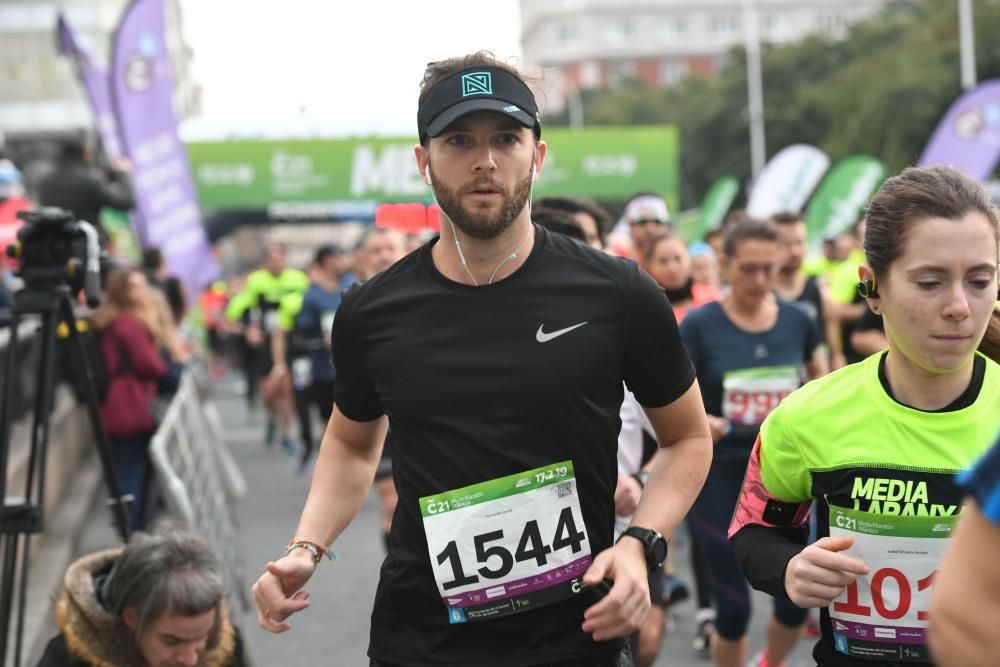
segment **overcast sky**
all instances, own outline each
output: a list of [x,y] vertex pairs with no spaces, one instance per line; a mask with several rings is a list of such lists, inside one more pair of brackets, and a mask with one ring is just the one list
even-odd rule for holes
[[299,125],[303,134],[320,125],[326,134],[409,134],[414,132],[418,87],[426,62],[487,48],[503,59],[520,57],[520,17],[518,0],[277,0],[266,2],[243,0],[183,0],[185,37],[194,52],[193,75],[203,87],[203,117],[195,122],[195,134],[241,133],[258,126],[274,128]]

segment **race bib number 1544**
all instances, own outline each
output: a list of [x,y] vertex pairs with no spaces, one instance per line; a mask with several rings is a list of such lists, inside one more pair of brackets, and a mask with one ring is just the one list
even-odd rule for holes
[[420,503],[432,567],[439,591],[452,623],[479,621],[517,613],[563,600],[578,593],[582,576],[593,559],[581,512],[572,461],[564,461],[525,472],[421,498]]

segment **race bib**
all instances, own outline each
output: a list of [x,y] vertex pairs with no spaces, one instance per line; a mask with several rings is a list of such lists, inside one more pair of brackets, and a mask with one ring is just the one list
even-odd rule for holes
[[777,406],[783,398],[799,387],[801,383],[798,367],[792,366],[778,366],[737,370],[725,373],[723,379],[723,416],[735,426],[747,426],[758,427]]
[[592,562],[591,550],[582,515],[572,461],[565,461],[525,472],[422,498],[420,504],[434,577],[451,623],[482,621],[518,613],[564,600],[580,593],[583,575]]
[[270,334],[278,330],[279,314],[277,310],[264,311],[263,323],[264,331]]
[[305,389],[312,381],[312,360],[308,357],[301,357],[292,361],[292,378],[295,389]]
[[332,328],[336,313],[336,310],[322,313],[321,320],[321,332],[323,340],[326,341],[330,339],[332,332]]
[[836,651],[854,658],[906,662],[932,662],[927,646],[927,632],[933,582],[936,571],[959,516],[939,517],[888,516],[830,506],[830,536],[849,536],[855,541],[853,547],[844,553],[865,562],[870,568],[868,576],[859,576],[829,608]]

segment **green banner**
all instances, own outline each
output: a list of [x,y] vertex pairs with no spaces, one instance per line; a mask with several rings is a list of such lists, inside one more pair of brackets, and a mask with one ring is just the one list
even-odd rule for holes
[[859,219],[870,198],[888,174],[888,169],[879,159],[865,155],[855,155],[839,161],[824,178],[808,206],[805,214],[810,250],[818,252],[824,237],[836,235],[847,229]]
[[709,189],[701,203],[698,223],[693,240],[700,240],[710,230],[720,227],[731,207],[740,189],[739,181],[734,176],[723,176],[716,180]]
[[[430,191],[416,168],[413,137],[385,138],[192,142],[187,145],[202,207],[215,209],[262,208],[274,210],[314,207],[317,213],[369,211],[379,202],[432,202]],[[606,127],[583,130],[553,128],[543,131],[549,149],[542,174],[534,190],[534,198],[550,195],[584,195],[597,199],[622,200],[641,189],[661,193],[675,208],[679,198],[678,133],[674,126],[631,127]]]
[[422,515],[426,517],[542,488],[549,485],[574,479],[575,475],[572,461],[566,460],[561,462],[512,475],[425,497],[419,499]]

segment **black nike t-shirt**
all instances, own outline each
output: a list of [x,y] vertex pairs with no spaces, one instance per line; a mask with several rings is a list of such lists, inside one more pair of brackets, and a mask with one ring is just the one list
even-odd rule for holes
[[355,286],[346,293],[334,325],[334,362],[337,369],[336,404],[344,416],[363,422],[388,414],[398,503],[372,615],[370,657],[393,664],[518,667],[615,653],[622,641],[596,643],[581,630],[584,610],[596,600],[585,593],[554,604],[488,620],[453,624],[434,580],[419,498],[569,460],[573,463],[583,520],[593,556],[612,545],[617,439],[624,381],[643,406],[660,407],[675,401],[694,383],[694,370],[682,344],[671,306],[658,286],[632,262],[606,255],[536,226],[536,243],[525,264],[505,280],[478,288],[449,281],[434,267],[430,243],[365,284]]

